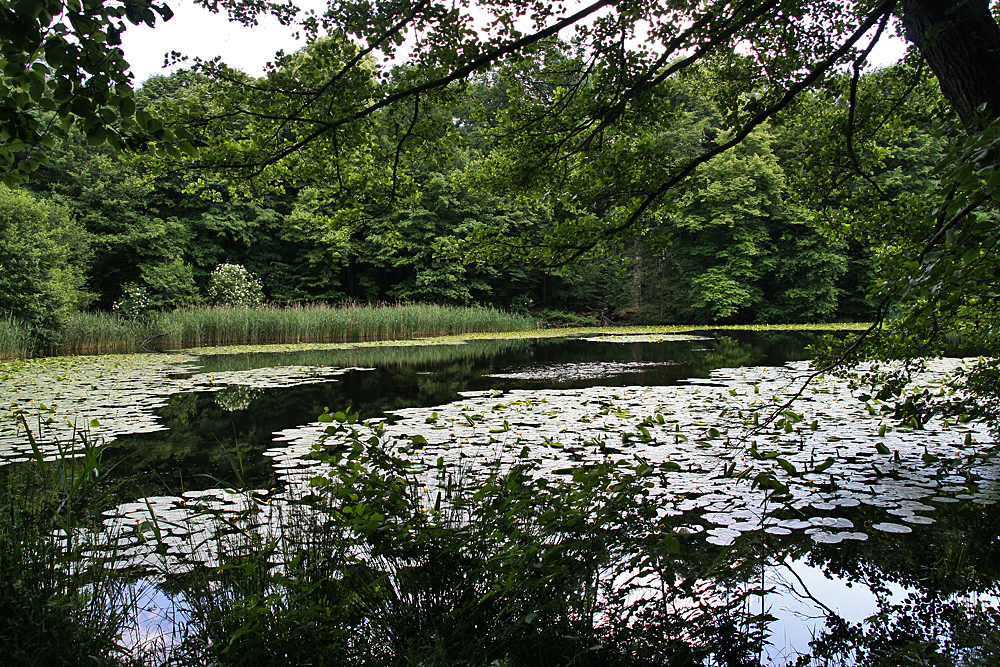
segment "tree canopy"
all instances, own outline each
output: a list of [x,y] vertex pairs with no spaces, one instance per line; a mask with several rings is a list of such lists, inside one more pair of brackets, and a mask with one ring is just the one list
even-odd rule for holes
[[[42,146],[78,127],[87,143],[142,150],[142,168],[186,174],[178,186],[224,204],[231,196],[296,197],[283,240],[327,249],[309,254],[307,265],[339,267],[362,237],[383,241],[431,236],[439,258],[447,251],[474,261],[522,259],[553,267],[612,251],[634,263],[632,293],[641,295],[643,277],[671,275],[677,297],[718,316],[737,316],[739,303],[760,301],[753,285],[769,280],[795,299],[831,305],[848,262],[868,261],[835,249],[856,242],[873,248],[878,316],[894,312],[897,348],[909,354],[938,349],[953,335],[995,350],[996,203],[1000,186],[996,167],[1000,105],[1000,31],[987,0],[661,2],[602,1],[568,6],[519,0],[458,4],[420,0],[328,3],[324,12],[299,16],[293,3],[240,2],[204,3],[250,26],[263,11],[297,25],[309,41],[302,51],[278,57],[266,75],[255,79],[216,61],[195,61],[192,72],[137,102],[117,40],[128,22],[152,24],[171,10],[151,3],[84,2],[49,5],[38,0],[2,1],[3,107],[0,152],[7,182],[21,182],[48,157]],[[865,73],[874,44],[895,30],[914,45],[905,64],[879,74]],[[403,296],[440,291],[459,297],[476,289],[446,266],[396,289]],[[142,280],[189,284],[201,279],[168,253],[142,270]],[[451,172],[451,187],[500,200],[491,218],[449,197],[433,174]],[[288,294],[339,293],[337,281],[317,282],[289,264],[283,277]],[[434,232],[422,212],[432,200],[461,216]],[[775,154],[783,168],[755,146],[768,134],[781,138]],[[506,215],[512,209],[545,211],[530,224]],[[823,275],[820,291],[800,289],[809,271]],[[792,244],[809,260],[774,262]],[[390,253],[378,260],[396,270],[411,263]],[[473,148],[456,174],[461,147]],[[697,254],[698,276],[683,268]],[[829,225],[817,238],[815,222]]]

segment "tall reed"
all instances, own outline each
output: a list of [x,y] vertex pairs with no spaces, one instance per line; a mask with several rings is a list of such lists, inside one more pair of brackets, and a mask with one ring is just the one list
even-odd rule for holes
[[175,347],[188,347],[242,344],[358,342],[368,340],[382,340],[468,333],[525,330],[535,326],[535,320],[527,316],[511,314],[483,307],[455,307],[425,304],[375,305],[350,304],[336,307],[317,305],[277,307],[273,306],[257,309],[226,307],[200,307],[164,313],[156,320],[156,333],[165,333],[163,344]]
[[[228,345],[252,345],[282,343],[332,343],[413,338],[455,334],[528,330],[536,326],[535,318],[479,306],[459,307],[424,304],[373,305],[351,304],[337,306],[313,305],[269,306],[257,309],[236,307],[195,307],[154,314],[134,320],[103,312],[74,314],[65,319],[60,341],[46,352],[53,355],[136,352],[143,350]],[[30,326],[9,316],[0,321],[0,358],[24,358],[34,353]]]
[[158,328],[157,317],[133,320],[114,314],[103,312],[73,314],[66,319],[62,331],[62,343],[49,352],[56,354],[128,353],[142,349],[143,341]]
[[34,347],[31,327],[26,323],[9,315],[0,316],[0,359],[24,358],[30,356]]

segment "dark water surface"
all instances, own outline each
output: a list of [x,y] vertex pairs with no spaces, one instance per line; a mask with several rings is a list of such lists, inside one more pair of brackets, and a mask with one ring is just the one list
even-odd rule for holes
[[460,399],[460,392],[522,388],[540,389],[609,386],[664,386],[709,376],[712,369],[745,366],[773,366],[808,358],[806,347],[822,336],[812,332],[753,333],[728,331],[719,335],[708,332],[691,332],[709,339],[653,343],[602,343],[570,338],[518,340],[474,340],[465,344],[273,353],[206,355],[199,360],[199,374],[292,365],[355,368],[333,382],[265,389],[232,387],[216,393],[195,392],[174,394],[156,413],[167,431],[119,436],[107,449],[105,459],[118,465],[118,474],[128,481],[127,496],[219,487],[220,480],[265,489],[276,484],[270,461],[260,454],[271,447],[274,432],[315,421],[325,408],[335,411],[349,407],[363,418],[383,417],[392,410],[438,405]]
[[[109,447],[105,458],[119,462],[117,474],[127,481],[125,494],[133,497],[219,487],[222,482],[264,489],[281,485],[270,458],[261,455],[274,447],[273,433],[311,423],[324,411],[351,408],[365,418],[385,417],[394,410],[445,405],[461,399],[463,393],[489,390],[609,388],[687,384],[707,384],[713,369],[780,365],[808,358],[806,347],[821,335],[801,332],[705,332],[706,339],[653,343],[604,343],[569,338],[477,341],[465,344],[204,356],[198,374],[288,365],[355,368],[334,380],[283,388],[228,387],[216,392],[175,393],[156,413],[167,430],[118,437]],[[902,535],[870,529],[894,518],[876,503],[837,507],[836,517],[869,534],[866,540],[824,544],[799,529],[790,534],[747,533],[732,546],[685,543],[684,566],[705,572],[706,594],[726,601],[727,617],[719,619],[717,656],[725,656],[726,636],[741,637],[749,626],[767,627],[766,644],[754,651],[731,651],[731,658],[716,657],[713,664],[834,665],[998,665],[1000,615],[996,612],[1000,566],[1000,505],[947,497],[932,511],[934,521]],[[785,522],[834,519],[834,515],[788,511],[775,514]],[[879,461],[876,476],[905,475],[905,471],[891,472]],[[672,604],[698,606],[697,592]],[[956,481],[943,475],[928,482],[943,487]]]

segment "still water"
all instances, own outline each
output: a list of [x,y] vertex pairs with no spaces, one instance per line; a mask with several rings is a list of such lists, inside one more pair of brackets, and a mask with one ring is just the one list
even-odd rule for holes
[[[199,356],[190,373],[191,378],[219,377],[218,391],[204,391],[204,386],[171,394],[154,412],[161,431],[117,436],[107,449],[106,459],[117,463],[127,479],[159,496],[165,483],[169,489],[209,488],[217,485],[213,478],[234,482],[234,466],[241,466],[246,486],[271,488],[277,481],[270,460],[260,455],[272,447],[275,432],[311,423],[327,408],[334,411],[350,407],[364,419],[390,417],[393,411],[451,403],[460,399],[464,392],[639,386],[669,386],[709,377],[714,369],[747,366],[776,366],[808,358],[805,348],[818,334],[795,332],[764,334],[731,331],[720,337],[708,332],[695,332],[707,340],[612,343],[566,338],[519,340],[474,340],[458,345],[408,346],[213,355]],[[294,367],[346,369],[340,374],[290,386],[277,386],[268,378],[233,379],[238,383],[223,385],[225,374]],[[174,378],[184,378],[188,373],[173,373]]]
[[[421,483],[434,490],[436,468],[460,465],[469,480],[494,465],[530,461],[539,475],[565,479],[576,467],[605,462],[648,469],[663,531],[678,536],[688,590],[652,576],[634,592],[660,590],[657,602],[680,616],[713,606],[741,618],[733,627],[755,627],[763,634],[748,664],[784,665],[901,664],[901,656],[915,664],[995,664],[998,568],[998,475],[990,433],[975,424],[930,423],[919,433],[892,423],[874,407],[854,398],[842,379],[816,379],[788,414],[767,430],[754,427],[751,420],[800,387],[814,334],[791,332],[753,333],[705,331],[682,337],[659,336],[483,340],[447,345],[390,345],[290,352],[257,352],[121,362],[117,369],[63,368],[58,393],[39,413],[57,408],[62,421],[90,422],[107,443],[105,462],[116,464],[124,501],[105,523],[117,528],[148,520],[150,511],[163,520],[177,560],[198,560],[183,548],[202,527],[184,513],[194,500],[217,511],[242,512],[247,499],[223,487],[255,489],[280,507],[321,470],[309,455],[319,433],[318,415],[346,408],[385,425],[381,435],[425,470]],[[22,408],[51,390],[23,376],[5,386],[12,406]],[[788,491],[779,504],[750,481],[762,471],[783,479]],[[24,454],[15,432],[0,433],[1,452],[12,460]],[[152,553],[137,546],[132,553],[140,563]],[[213,566],[221,554],[204,553],[200,561]],[[717,651],[714,664],[727,664]],[[943,362],[942,373],[958,362]]]

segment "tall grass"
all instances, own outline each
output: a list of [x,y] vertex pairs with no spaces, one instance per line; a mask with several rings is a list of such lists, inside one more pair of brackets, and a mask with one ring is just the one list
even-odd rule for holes
[[31,327],[27,323],[8,315],[0,316],[0,359],[23,358],[30,356],[34,347],[34,340]]
[[110,558],[102,563],[90,557],[90,536],[101,534],[100,515],[112,495],[101,464],[101,451],[81,433],[82,449],[72,443],[61,447],[58,457],[46,459],[31,439],[34,455],[31,461],[0,466],[0,652],[6,665],[84,665],[123,667],[133,662],[122,651],[121,638],[138,611],[127,581],[115,572],[114,550],[107,552]]
[[163,314],[158,320],[158,329],[168,334],[164,339],[165,344],[180,347],[191,347],[242,344],[300,343],[330,343],[398,339],[477,332],[492,332],[531,329],[536,321],[528,316],[511,314],[484,307],[454,307],[424,304],[381,305],[375,306],[351,304],[337,307],[322,305],[295,306],[254,309],[223,307],[185,309]]
[[[533,328],[537,323],[534,318],[483,307],[456,307],[426,304],[374,305],[351,304],[339,306],[317,305],[271,306],[255,309],[235,307],[196,307],[155,314],[134,320],[103,312],[74,314],[65,319],[59,342],[43,352],[53,355],[70,354],[119,353],[147,350],[228,345],[251,345],[285,343],[332,343],[400,339],[479,332],[521,331]],[[32,355],[39,347],[30,326],[14,318],[0,318],[0,358],[24,358]]]
[[102,312],[76,313],[67,318],[61,333],[61,344],[48,351],[52,355],[69,354],[126,353],[142,350],[145,341],[153,336],[159,327],[159,315],[152,318],[133,320],[114,314]]

